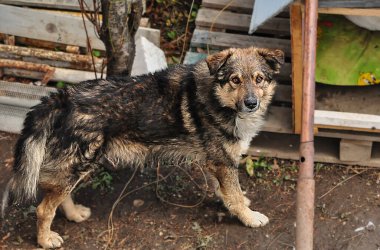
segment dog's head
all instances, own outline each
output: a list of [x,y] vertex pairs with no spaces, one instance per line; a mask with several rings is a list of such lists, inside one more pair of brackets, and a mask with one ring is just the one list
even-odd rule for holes
[[231,108],[240,113],[252,113],[261,108],[265,110],[272,98],[276,83],[273,79],[273,74],[278,74],[281,66],[284,62],[284,53],[280,50],[272,50],[252,47],[244,49],[236,49],[232,48],[209,56],[206,59],[210,74],[214,79],[215,84],[214,89],[214,93],[222,106]]

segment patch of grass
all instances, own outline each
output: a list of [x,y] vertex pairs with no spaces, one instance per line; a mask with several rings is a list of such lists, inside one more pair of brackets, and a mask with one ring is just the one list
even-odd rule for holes
[[85,188],[89,186],[94,190],[98,190],[102,192],[112,192],[114,189],[112,185],[113,183],[113,177],[108,171],[103,168],[101,168],[97,174],[90,180],[86,182],[84,182],[78,185],[78,187],[72,192],[74,193],[83,188]]

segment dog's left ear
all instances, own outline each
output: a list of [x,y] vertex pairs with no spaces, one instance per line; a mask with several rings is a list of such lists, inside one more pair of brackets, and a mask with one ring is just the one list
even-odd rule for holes
[[284,52],[280,50],[276,49],[277,50],[263,49],[259,48],[261,49],[257,49],[257,53],[264,58],[273,71],[273,73],[277,74],[280,73],[280,69],[281,67],[284,63]]
[[205,59],[209,69],[211,75],[213,75],[217,73],[220,68],[224,65],[230,56],[234,53],[235,49],[231,48],[233,49],[227,49],[212,55],[210,55]]

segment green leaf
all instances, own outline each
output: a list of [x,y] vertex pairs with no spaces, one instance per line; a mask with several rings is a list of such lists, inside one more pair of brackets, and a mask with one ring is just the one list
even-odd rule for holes
[[197,16],[197,12],[196,11],[192,11],[191,13],[191,17],[195,17],[194,18]]
[[179,62],[180,64],[180,58],[175,56],[170,57],[172,58],[173,62],[178,64]]
[[101,56],[101,52],[98,50],[92,50],[92,55],[95,57],[100,57]]
[[173,40],[175,39],[177,35],[176,31],[172,30],[174,31],[168,31],[167,34],[168,37]]
[[56,87],[59,88],[64,88],[66,84],[66,83],[62,81],[58,81],[56,84]]
[[253,159],[248,158],[246,161],[246,171],[248,175],[252,177],[254,174],[254,164],[252,160]]

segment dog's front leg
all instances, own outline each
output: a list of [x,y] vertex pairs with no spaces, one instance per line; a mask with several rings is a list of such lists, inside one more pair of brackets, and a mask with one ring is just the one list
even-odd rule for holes
[[218,166],[210,169],[210,171],[216,190],[216,194],[222,199],[224,204],[230,213],[238,217],[246,226],[253,227],[258,227],[266,225],[270,220],[264,215],[256,211],[252,211],[249,207],[249,199],[245,197],[242,191],[239,183],[238,174],[238,169],[232,167],[222,166]]

